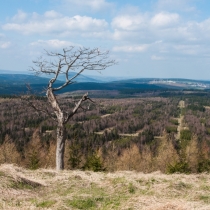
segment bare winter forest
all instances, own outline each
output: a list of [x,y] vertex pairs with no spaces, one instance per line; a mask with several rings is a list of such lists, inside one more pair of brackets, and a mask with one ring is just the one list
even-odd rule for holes
[[[144,172],[160,171],[164,173],[173,173],[177,172],[186,173],[193,173],[208,172],[210,169],[209,152],[210,148],[210,109],[208,106],[210,103],[210,98],[203,96],[195,96],[190,94],[182,96],[133,98],[117,99],[94,99],[95,103],[85,104],[89,109],[85,111],[81,109],[66,125],[67,131],[67,143],[65,153],[65,169],[78,169],[98,171],[107,171],[111,172],[121,170],[132,170]],[[18,97],[2,97],[0,100],[0,163],[13,163],[30,169],[47,168],[55,168],[56,133],[56,122],[43,113],[37,112]],[[64,95],[59,97],[62,102],[62,108],[67,111],[74,106],[72,99]],[[47,101],[45,97],[38,97],[35,101],[43,106],[48,106]]]

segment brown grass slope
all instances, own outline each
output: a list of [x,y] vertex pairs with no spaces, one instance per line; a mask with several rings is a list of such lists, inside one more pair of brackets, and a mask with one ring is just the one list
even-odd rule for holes
[[190,210],[194,209],[205,210],[210,210],[210,174],[193,174],[189,175],[181,174],[166,175],[158,172],[148,174],[138,173],[134,171],[121,171],[113,173],[108,173],[84,171],[75,170],[58,172],[54,170],[46,169],[41,169],[33,171],[21,168],[13,165],[3,164],[0,168],[0,209],[79,209],[125,209],[130,210],[134,209],[151,210],[164,210],[168,209],[181,210]]

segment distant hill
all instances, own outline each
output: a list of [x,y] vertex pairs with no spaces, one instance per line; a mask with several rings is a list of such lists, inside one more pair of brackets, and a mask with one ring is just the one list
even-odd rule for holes
[[[93,79],[84,75],[80,75],[75,79],[75,83],[66,87],[66,88],[60,91],[60,93],[69,92],[80,90],[96,90],[119,91],[124,94],[132,94],[147,91],[151,91],[173,89],[181,90],[184,89],[190,89],[203,90],[210,89],[210,81],[195,80],[185,79],[175,79],[171,78],[167,79],[151,78],[139,78],[113,81],[109,82],[103,82],[100,80]],[[6,74],[6,71],[0,70],[0,95],[15,94],[21,94],[27,91],[26,84],[30,84],[33,90],[38,93],[42,91],[47,85],[51,77],[45,77],[37,76],[30,74],[15,74],[10,72]],[[61,75],[56,83],[58,85],[62,83],[65,79],[65,75]],[[72,73],[68,77],[72,77],[76,74]]]
[[[90,75],[80,74],[76,79],[75,77],[75,81],[80,82],[106,82],[117,81],[125,79],[126,78],[121,77],[117,77],[103,76],[103,74],[93,75],[88,76]],[[29,71],[20,71],[2,70],[0,68],[0,75],[3,74],[12,75],[10,74],[17,75],[34,75],[33,72]],[[40,75],[40,77],[47,78],[51,78],[51,76],[46,75],[42,74],[44,75]],[[59,78],[59,80],[65,80],[65,75],[61,75]],[[76,73],[74,72],[70,72],[69,75],[69,77],[73,77]]]
[[7,85],[7,86],[10,85],[20,85],[28,83],[33,84],[47,84],[49,80],[49,79],[42,77],[38,77],[33,75],[19,74],[0,74],[0,84]]
[[[18,84],[27,82],[31,84],[37,84],[48,83],[49,79],[53,77],[52,76],[44,75],[37,76],[33,75],[30,71],[27,75],[27,73],[19,73],[15,72],[13,73],[0,70],[0,82],[3,81],[3,82],[8,81],[15,83],[19,83]],[[82,75],[79,75],[78,77],[74,79],[74,81],[79,82],[101,82],[100,80],[94,79],[93,78]],[[65,75],[61,75],[58,79],[61,81],[66,80]],[[70,73],[69,76],[69,78],[73,77],[77,73]]]

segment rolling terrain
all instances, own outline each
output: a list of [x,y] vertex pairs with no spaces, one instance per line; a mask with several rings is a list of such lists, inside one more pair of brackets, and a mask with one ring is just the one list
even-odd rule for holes
[[[78,91],[102,91],[100,92],[108,91],[112,97],[129,97],[135,95],[139,93],[150,92],[158,92],[158,94],[162,93],[168,90],[172,91],[191,90],[202,92],[203,91],[208,91],[210,88],[210,81],[204,81],[185,79],[174,79],[170,78],[166,79],[154,78],[142,78],[122,80],[122,79],[111,77],[113,78],[93,77],[83,75],[79,75],[74,81],[74,83],[59,91],[59,93],[71,92]],[[27,93],[28,91],[26,84],[30,84],[31,88],[31,93],[39,94],[43,94],[43,90],[46,88],[50,77],[46,77],[36,76],[31,74],[17,74],[5,71],[0,71],[0,95],[18,95]],[[61,84],[64,80],[64,77],[62,75],[58,78],[57,85]],[[68,76],[72,77],[76,74],[72,73]],[[109,96],[109,94],[102,94],[105,95]],[[95,96],[101,95],[100,93]]]
[[[30,83],[35,93],[40,93],[46,86],[49,78],[41,78],[30,75],[5,75],[0,77],[0,194],[0,209],[105,209],[119,209],[130,210],[134,209],[153,210],[164,210],[168,209],[183,210],[189,210],[193,209],[206,210],[210,209],[210,174],[210,93],[208,89],[208,82],[200,83],[202,81],[144,79],[124,80],[105,83],[97,82],[78,82],[65,89],[57,98],[61,103],[61,108],[67,112],[71,111],[75,100],[79,100],[86,90],[96,103],[90,104],[85,104],[85,110],[81,109],[66,125],[67,133],[65,156],[65,170],[60,172],[55,171],[56,123],[44,113],[35,112],[19,95],[27,91],[26,84]],[[44,96],[27,98],[51,112]]]

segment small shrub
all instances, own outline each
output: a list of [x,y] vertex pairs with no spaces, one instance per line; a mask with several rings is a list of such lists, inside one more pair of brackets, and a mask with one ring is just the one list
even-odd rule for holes
[[178,120],[176,119],[171,119],[170,122],[175,125],[179,125]]
[[135,187],[132,183],[129,183],[128,189],[129,191],[129,193],[134,194],[136,190]]
[[141,135],[145,137],[146,144],[150,144],[154,139],[154,135],[152,131],[150,130],[147,130],[143,131]]
[[71,168],[76,169],[74,168],[79,168],[81,161],[81,157],[82,155],[80,153],[81,149],[80,145],[77,144],[73,144],[69,146],[69,153],[68,166],[69,164]]
[[187,174],[191,172],[191,171],[187,162],[181,162],[183,161],[179,162],[178,162],[173,165],[169,165],[167,168],[167,173],[171,174],[176,173],[185,173]]
[[198,163],[198,171],[199,173],[206,172],[210,172],[210,160],[206,160],[208,159],[204,160],[203,160]]
[[205,112],[205,107],[201,105],[188,105],[188,107],[186,108],[193,110],[191,111],[196,111]]
[[201,118],[203,119],[200,119],[200,123],[205,124],[206,123],[206,119],[205,118]]
[[103,164],[100,158],[101,157],[99,157],[95,154],[93,154],[87,158],[86,162],[83,167],[84,170],[91,170],[95,172],[101,171],[105,171],[105,167],[104,169]]
[[39,162],[40,162],[37,151],[33,151],[29,156],[29,161],[28,168],[32,170],[35,170],[39,168]]
[[192,138],[192,134],[190,130],[182,130],[180,133],[180,139],[183,140],[191,140]]
[[206,128],[206,134],[209,135],[210,135],[210,128]]
[[175,132],[176,134],[177,130],[177,127],[173,126],[167,126],[166,128],[166,132],[169,133]]

